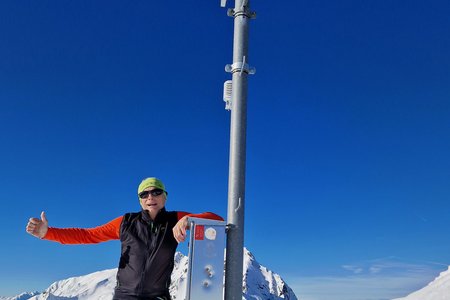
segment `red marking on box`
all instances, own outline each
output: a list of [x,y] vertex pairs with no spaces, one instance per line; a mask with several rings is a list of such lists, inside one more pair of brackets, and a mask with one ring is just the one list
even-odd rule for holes
[[199,225],[195,226],[195,240],[204,240],[204,234],[205,228],[204,230],[204,225]]

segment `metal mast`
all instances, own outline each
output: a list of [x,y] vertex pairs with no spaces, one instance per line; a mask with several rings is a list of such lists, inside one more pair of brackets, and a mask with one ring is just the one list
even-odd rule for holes
[[[255,17],[255,13],[250,12],[249,0],[235,0],[235,9],[228,9],[228,16],[234,17],[233,65],[226,65],[225,71],[232,73],[232,82],[225,82],[225,90],[232,93],[224,96],[227,106],[231,111],[230,142],[229,171],[228,196],[228,225],[226,255],[225,284],[225,300],[242,300],[243,263],[244,229],[245,185],[246,143],[247,111],[247,78],[249,74],[254,74],[256,69],[250,68],[247,63],[248,59],[248,34],[249,20]],[[225,8],[226,0],[221,0],[221,6]]]

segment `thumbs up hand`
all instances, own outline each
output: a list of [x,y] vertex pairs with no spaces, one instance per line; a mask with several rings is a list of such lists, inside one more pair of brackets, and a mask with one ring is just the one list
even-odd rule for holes
[[41,214],[41,219],[35,218],[30,218],[28,223],[26,227],[26,232],[38,238],[42,238],[47,234],[48,228],[48,221],[46,217],[44,210]]

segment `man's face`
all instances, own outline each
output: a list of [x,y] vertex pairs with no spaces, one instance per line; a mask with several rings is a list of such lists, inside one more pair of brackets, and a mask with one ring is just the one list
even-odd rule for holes
[[150,187],[145,189],[144,190],[144,191],[139,194],[139,195],[141,206],[144,210],[147,210],[150,214],[150,216],[154,218],[159,211],[165,206],[166,200],[166,194],[160,189],[154,187]]

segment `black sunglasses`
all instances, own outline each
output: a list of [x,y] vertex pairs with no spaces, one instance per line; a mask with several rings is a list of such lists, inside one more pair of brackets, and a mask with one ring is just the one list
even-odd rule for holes
[[150,196],[148,195],[157,196],[162,195],[164,191],[161,189],[155,189],[148,191],[144,191],[138,194],[139,198],[144,199],[148,198]]

